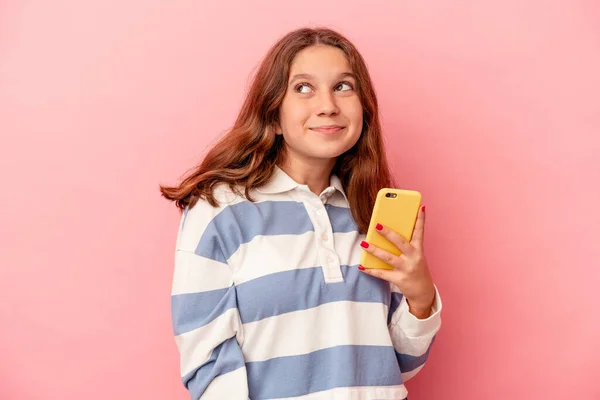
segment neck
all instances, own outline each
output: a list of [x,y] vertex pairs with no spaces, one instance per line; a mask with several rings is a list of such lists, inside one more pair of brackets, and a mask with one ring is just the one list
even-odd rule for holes
[[286,160],[278,166],[297,183],[303,185],[307,185],[312,192],[319,195],[330,185],[330,177],[336,161],[335,159],[325,160],[308,160],[294,159],[291,157],[286,157]]

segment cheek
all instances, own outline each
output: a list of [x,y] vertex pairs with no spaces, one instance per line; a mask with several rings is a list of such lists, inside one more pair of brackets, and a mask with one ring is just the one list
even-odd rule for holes
[[353,102],[349,108],[348,107],[348,111],[347,115],[354,125],[360,126],[362,129],[363,117],[363,113],[364,111],[360,101],[356,100],[358,101]]
[[350,137],[354,144],[358,141],[362,133],[363,129],[363,110],[361,106],[360,108],[353,110],[352,115],[348,117],[352,125],[352,129],[350,133]]
[[280,108],[280,116],[281,124],[289,130],[297,130],[299,126],[303,125],[304,122],[309,114],[306,110],[306,106],[292,101],[284,102]]

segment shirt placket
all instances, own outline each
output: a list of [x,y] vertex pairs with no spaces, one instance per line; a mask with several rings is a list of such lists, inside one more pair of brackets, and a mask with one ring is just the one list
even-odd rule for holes
[[301,191],[304,205],[311,220],[315,231],[315,243],[325,282],[328,283],[343,282],[343,276],[341,270],[340,260],[335,248],[332,225],[325,206],[327,200],[336,189],[332,187],[327,188],[320,196],[314,194],[305,186],[299,188]]

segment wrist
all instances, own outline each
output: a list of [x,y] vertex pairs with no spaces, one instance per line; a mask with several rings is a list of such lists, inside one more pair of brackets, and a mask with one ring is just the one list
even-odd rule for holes
[[431,314],[432,310],[435,300],[435,292],[433,297],[430,301],[422,302],[413,302],[407,298],[408,309],[410,313],[419,319],[423,319],[428,318]]
[[414,307],[410,305],[412,304],[408,303],[409,312],[417,318],[420,319],[425,319],[432,315],[431,314],[432,306],[423,308],[415,307]]

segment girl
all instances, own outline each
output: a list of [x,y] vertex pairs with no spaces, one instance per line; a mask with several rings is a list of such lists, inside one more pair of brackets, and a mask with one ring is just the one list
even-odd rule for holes
[[[431,277],[423,251],[425,208],[421,208],[411,243],[381,224],[377,230],[403,252],[399,258],[364,242],[377,190],[393,185],[383,148],[376,96],[363,57],[345,37],[329,29],[300,29],[287,34],[270,50],[260,66],[234,126],[208,154],[200,165],[178,187],[161,187],[162,194],[183,210],[176,246],[172,301],[173,328],[180,355],[181,376],[193,399],[403,399],[408,395],[404,383],[422,368],[441,323],[441,301]],[[372,270],[357,264],[365,250],[394,266],[394,270]]]

